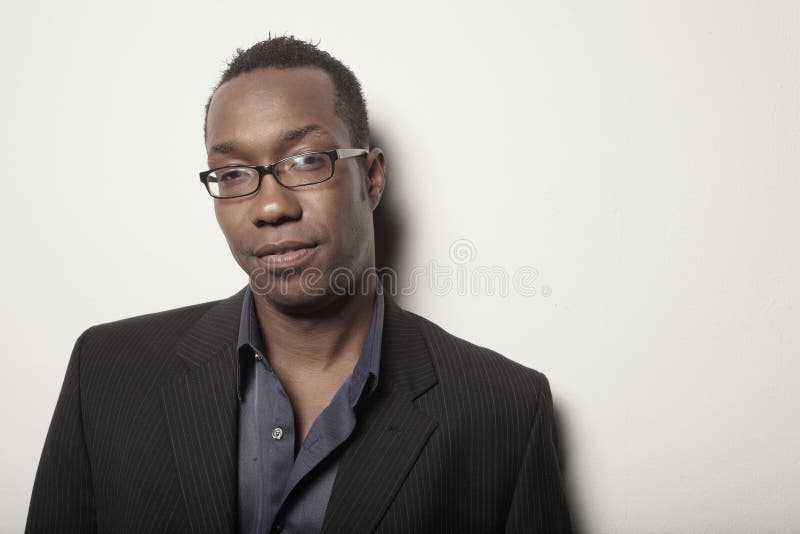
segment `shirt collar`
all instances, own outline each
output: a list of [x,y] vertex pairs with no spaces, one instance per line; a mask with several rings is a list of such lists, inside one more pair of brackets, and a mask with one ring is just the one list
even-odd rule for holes
[[[367,386],[367,395],[371,395],[377,386],[379,374],[384,312],[384,290],[379,278],[376,284],[376,293],[374,301],[372,318],[369,327],[359,358],[353,370],[353,377],[365,379],[372,377]],[[264,356],[265,352],[263,340],[255,309],[254,296],[249,283],[245,290],[240,319],[236,352],[237,398],[242,401],[241,390],[242,386],[241,375],[242,359],[247,358],[254,358],[255,353]],[[358,400],[358,395],[350,399],[353,407]],[[268,361],[265,357],[264,362],[268,365]],[[352,393],[357,391],[351,388]]]

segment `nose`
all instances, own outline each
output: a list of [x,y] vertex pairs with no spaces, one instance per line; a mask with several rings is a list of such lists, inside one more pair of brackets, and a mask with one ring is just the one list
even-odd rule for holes
[[285,187],[278,183],[273,174],[265,174],[262,180],[261,186],[252,202],[251,222],[256,226],[275,225],[294,220],[299,220],[302,215],[302,208],[294,190]]

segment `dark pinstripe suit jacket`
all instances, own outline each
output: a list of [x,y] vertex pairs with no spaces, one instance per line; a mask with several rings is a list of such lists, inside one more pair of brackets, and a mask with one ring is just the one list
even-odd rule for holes
[[[236,397],[234,352],[244,289],[225,299],[90,327],[76,341],[41,457],[33,489],[26,529],[28,533],[83,532],[145,533],[150,532],[236,533],[238,403]],[[359,415],[359,424],[343,449],[322,532],[348,533],[507,532],[568,532],[569,520],[552,433],[552,401],[546,376],[452,335],[426,319],[403,309],[387,294],[382,347],[381,376],[375,395]]]

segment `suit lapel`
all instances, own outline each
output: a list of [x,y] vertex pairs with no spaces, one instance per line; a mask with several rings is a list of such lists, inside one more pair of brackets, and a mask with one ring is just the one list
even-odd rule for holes
[[438,423],[413,405],[413,400],[438,381],[424,340],[413,315],[400,307],[386,294],[380,371],[377,391],[359,414],[356,428],[348,441],[340,461],[322,529],[322,533],[351,532],[372,532],[381,519]]
[[175,353],[186,364],[182,371],[162,388],[164,408],[182,491],[187,507],[189,525],[191,532],[235,532],[236,526],[238,401],[236,397],[235,354],[236,339],[244,292],[244,288],[234,295],[217,303],[195,323],[176,346]]
[[[235,349],[244,289],[217,303],[197,321],[176,346],[175,353],[185,364],[184,370],[162,388],[165,413],[191,531],[235,532],[237,527],[238,403],[236,396]],[[374,530],[438,423],[413,405],[413,400],[438,382],[426,345],[413,315],[399,307],[387,293],[385,303],[380,374],[377,389],[358,415],[358,423],[343,452],[328,505],[322,532],[368,532]]]

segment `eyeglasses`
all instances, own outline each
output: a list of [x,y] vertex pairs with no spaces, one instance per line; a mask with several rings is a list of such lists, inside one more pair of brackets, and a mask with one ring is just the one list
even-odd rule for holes
[[367,155],[368,151],[364,149],[334,149],[336,150],[310,152],[289,156],[267,165],[231,165],[212,169],[199,173],[201,182],[205,185],[210,195],[215,198],[226,199],[250,195],[259,190],[264,175],[271,174],[281,186],[293,188],[324,182],[333,176],[336,160]]

